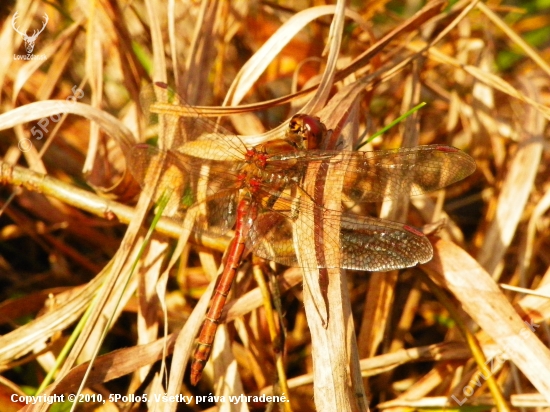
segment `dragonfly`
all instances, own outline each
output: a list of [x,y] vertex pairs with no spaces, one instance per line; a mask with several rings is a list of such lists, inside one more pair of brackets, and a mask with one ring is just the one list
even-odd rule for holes
[[[432,245],[420,230],[406,224],[354,214],[351,209],[364,203],[395,199],[402,194],[417,195],[443,188],[468,176],[475,170],[475,162],[469,155],[451,146],[435,145],[365,152],[318,149],[328,132],[326,126],[315,116],[303,114],[293,116],[283,137],[250,147],[239,138],[221,129],[219,125],[201,116],[178,98],[167,104],[151,105],[150,109],[171,118],[171,133],[182,138],[177,148],[162,149],[146,144],[138,144],[130,151],[129,168],[134,177],[154,197],[164,185],[172,189],[167,208],[178,216],[194,212],[192,223],[186,223],[189,229],[199,234],[224,234],[234,228],[234,234],[225,255],[224,268],[220,275],[198,338],[191,367],[191,384],[196,385],[208,360],[224,306],[242,259],[248,253],[288,266],[304,266],[298,261],[295,250],[294,224],[299,217],[317,233],[338,224],[338,237],[323,234],[324,249],[339,254],[338,267],[355,270],[384,271],[405,268],[431,260],[433,253]],[[316,192],[330,187],[341,181],[342,210],[337,211],[338,219],[328,217],[319,222],[319,216],[335,216],[316,202],[321,196]],[[323,186],[308,191],[305,187],[305,175],[310,166],[326,173]],[[152,174],[163,181],[154,185],[147,181]],[[329,260],[316,266],[331,268]],[[157,88],[165,88],[165,84],[157,84]]]

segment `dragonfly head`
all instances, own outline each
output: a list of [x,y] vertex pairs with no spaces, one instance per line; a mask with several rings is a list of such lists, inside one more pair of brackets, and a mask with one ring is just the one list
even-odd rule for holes
[[296,114],[291,119],[289,123],[289,127],[287,132],[286,139],[291,142],[299,149],[303,149],[310,150],[317,149],[320,145],[327,132],[327,130],[325,126],[318,117],[304,114]]

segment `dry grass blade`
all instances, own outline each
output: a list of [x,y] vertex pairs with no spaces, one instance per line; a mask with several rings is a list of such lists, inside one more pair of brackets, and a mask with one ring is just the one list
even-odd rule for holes
[[[541,159],[543,148],[543,135],[546,123],[543,117],[534,107],[530,107],[525,115],[521,139],[517,154],[512,159],[496,205],[492,207],[494,215],[488,217],[489,224],[483,240],[483,246],[480,250],[478,255],[479,263],[490,273],[498,279],[498,275],[495,271],[511,242],[529,197],[534,187],[534,182]],[[527,94],[532,95],[536,93],[529,85],[527,78],[524,83],[528,90]],[[534,95],[532,100],[538,100]]]
[[73,291],[70,298],[57,307],[56,309],[34,321],[0,337],[0,368],[6,370],[14,360],[28,354],[36,349],[42,350],[50,338],[57,332],[64,330],[76,320],[83,312],[90,303],[94,295],[102,284],[105,278],[109,273],[108,269],[95,278],[94,282],[89,283],[86,287]]
[[[145,345],[137,346],[125,349],[121,349],[100,357],[95,362],[93,372],[88,376],[88,382],[92,385],[110,381],[120,377],[134,372],[140,368],[154,363],[162,359],[163,356],[172,352],[176,335],[171,335],[164,339],[160,339]],[[45,394],[50,395],[76,392],[89,366],[89,363],[84,363],[72,369],[64,379],[49,387]],[[26,408],[25,411],[33,409]]]
[[528,377],[530,381],[545,398],[550,402],[550,350],[537,337],[518,314],[486,271],[471,257],[461,249],[451,243],[439,240],[434,243],[435,254],[433,260],[425,265],[439,282],[445,285],[461,303],[464,309],[484,331],[489,336],[499,345],[505,355]]
[[268,40],[241,69],[235,78],[227,94],[226,101],[229,105],[238,105],[267,67],[279,54],[284,47],[295,37],[297,33],[305,27],[312,21],[322,16],[335,14],[335,6],[323,6],[307,9],[294,15],[271,36]]
[[[435,60],[444,64],[449,64],[464,71],[493,88],[509,95],[531,105],[535,108],[548,119],[550,119],[550,108],[546,105],[540,103],[534,100],[522,93],[503,79],[493,74],[472,65],[466,65],[462,64],[452,57],[446,56],[437,50],[430,48],[429,53]],[[412,43],[407,46],[415,51],[420,51],[426,46],[422,43]]]
[[550,76],[550,67],[547,62],[539,54],[536,50],[535,50],[524,40],[507,25],[489,8],[482,2],[480,2],[475,6],[479,9],[496,25],[506,33],[516,45],[520,46],[527,54],[531,58],[532,58],[545,73]]
[[[102,197],[88,191],[80,189],[47,175],[16,166],[12,166],[0,161],[0,181],[4,184],[23,187],[29,190],[36,190],[43,194],[59,200],[67,204],[102,218],[128,224],[135,219],[137,212],[134,208]],[[169,218],[161,218],[157,226],[157,232],[177,240],[181,235],[181,224]],[[222,252],[227,248],[228,240],[227,236],[211,236],[204,234],[194,240],[205,246]]]
[[[363,359],[360,361],[361,373],[363,377],[375,376],[388,371],[394,370],[398,367],[412,362],[435,361],[443,361],[467,359],[471,356],[471,352],[465,344],[459,343],[444,343],[446,344],[433,345],[408,349],[406,350],[402,349],[395,352]],[[289,380],[289,388],[295,388],[314,383],[314,374],[309,374],[294,378]],[[262,390],[261,394],[273,394],[273,387],[267,387]]]

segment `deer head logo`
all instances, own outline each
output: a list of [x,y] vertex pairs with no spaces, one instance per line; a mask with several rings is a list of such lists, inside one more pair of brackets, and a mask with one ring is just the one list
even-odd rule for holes
[[24,41],[27,54],[32,54],[35,44],[35,42],[38,36],[45,28],[49,20],[47,13],[44,16],[44,22],[42,28],[39,30],[34,30],[33,36],[28,36],[26,32],[21,32],[16,26],[16,20],[18,15],[17,11],[12,18],[12,26],[16,32],[20,34]]

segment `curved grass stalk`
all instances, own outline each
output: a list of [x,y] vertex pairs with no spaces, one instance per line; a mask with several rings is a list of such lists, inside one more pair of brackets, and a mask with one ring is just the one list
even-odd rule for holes
[[[149,228],[134,262],[132,266],[123,289],[124,290],[127,286],[140,261],[140,260],[149,244],[155,230],[155,228],[161,217],[164,210],[167,205],[172,191],[165,191],[160,198],[158,203],[158,207],[153,220]],[[78,399],[86,384],[89,375],[93,366],[94,361],[98,354],[100,347],[106,336],[110,328],[113,321],[114,315],[117,311],[120,300],[116,305],[112,313],[112,316],[109,318],[90,360],[89,365],[77,391],[74,399]],[[70,411],[73,412],[75,410],[77,403],[73,403]],[[97,302],[97,298],[100,294],[97,294],[94,303]],[[87,312],[87,314],[91,313],[91,309]]]

